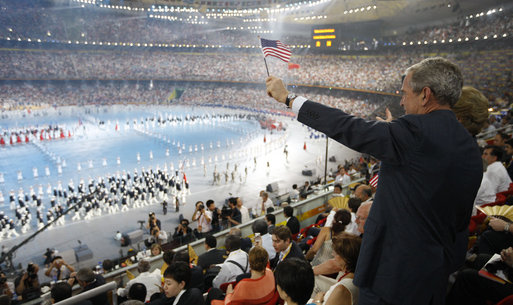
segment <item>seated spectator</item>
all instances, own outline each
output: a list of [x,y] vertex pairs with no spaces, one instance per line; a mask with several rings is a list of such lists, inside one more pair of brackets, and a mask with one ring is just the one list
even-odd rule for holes
[[65,262],[61,256],[55,256],[52,261],[52,262],[45,272],[45,275],[56,281],[64,279],[68,279],[71,273],[75,271],[75,270],[72,266]]
[[357,211],[356,216],[356,223],[358,226],[358,228],[359,234],[360,232],[362,237],[364,233],[364,228],[366,220],[370,212],[370,210],[372,206],[373,201],[367,201],[362,203],[361,204]]
[[259,213],[255,213],[254,211],[255,217],[257,217],[266,214],[269,208],[273,208],[274,210],[274,206],[272,202],[269,198],[269,194],[267,192],[263,191],[260,192],[260,197],[261,199],[258,204],[256,208],[258,212]]
[[241,243],[241,237],[233,235],[228,235],[225,240],[225,247],[229,254],[227,258],[222,265],[218,275],[214,278],[212,287],[219,288],[221,284],[234,281],[238,275],[245,273],[250,269],[248,269],[249,263],[248,258],[248,254],[240,249]]
[[163,263],[162,267],[160,268],[161,272],[161,275],[163,275],[165,271],[172,262],[173,261],[174,253],[173,251],[165,251],[162,257],[164,262]]
[[273,272],[266,267],[269,259],[267,251],[262,247],[256,246],[249,251],[250,278],[241,280],[234,288],[232,284],[228,285],[225,296],[223,296],[219,290],[213,289],[209,292],[209,296],[216,295],[217,293],[217,298],[210,303],[214,305],[229,304],[265,304],[274,297],[275,289],[275,284]]
[[[312,193],[312,188],[309,181],[305,181],[304,185],[300,188],[300,197],[302,192],[304,194],[306,195],[310,193],[311,191]],[[306,196],[305,197],[306,199]]]
[[298,219],[294,216],[293,215],[293,209],[291,206],[287,206],[283,208],[284,214],[284,215],[286,219],[286,225],[290,230],[293,235],[298,234],[300,229],[300,224]]
[[319,304],[358,304],[358,288],[353,283],[354,274],[360,250],[361,242],[361,238],[350,234],[344,234],[343,236],[335,239],[333,243],[334,257],[340,268],[344,273],[338,280],[326,293],[322,292],[317,293],[313,300],[314,303]]
[[212,235],[207,235],[205,238],[204,245],[206,252],[198,256],[198,265],[202,268],[204,272],[208,269],[213,265],[222,264],[228,256],[226,250],[221,250],[216,248],[217,244],[216,238]]
[[369,186],[364,184],[360,184],[355,190],[354,193],[355,197],[359,199],[363,202],[368,202],[366,201],[372,200],[372,188]]
[[102,263],[103,273],[107,273],[111,272],[114,268],[114,264],[112,260],[109,259],[105,259]]
[[290,229],[286,226],[279,226],[274,229],[272,236],[273,246],[276,252],[275,257],[270,261],[270,265],[273,270],[277,267],[276,266],[285,260],[294,257],[305,259],[303,253],[299,247],[292,239],[292,235]]
[[268,227],[266,221],[262,219],[259,219],[254,221],[252,225],[252,230],[255,235],[258,233],[260,234],[260,244],[257,244],[257,241],[255,237],[255,247],[257,245],[261,246],[267,251],[270,258],[274,258],[276,254],[275,250],[272,243],[272,238],[271,234],[268,233]]
[[513,281],[513,247],[500,251],[501,259],[495,266],[495,270],[502,270],[510,282],[502,284],[479,275],[479,271],[488,261],[492,256],[492,254],[484,255],[480,256],[470,268],[465,268],[457,274],[455,282],[447,296],[446,303],[457,305],[461,304],[469,305],[494,304],[499,302],[503,299],[513,294],[513,284],[510,283]]
[[292,186],[292,190],[289,193],[290,200],[293,202],[297,202],[299,198],[299,193],[297,184],[293,184]]
[[0,271],[0,295],[5,295],[9,297],[9,300],[13,298],[13,292],[15,288],[13,283],[9,282],[4,272]]
[[351,224],[351,214],[347,209],[338,210],[335,214],[334,219],[330,227],[325,226],[321,230],[313,246],[310,248],[305,257],[309,260],[312,260],[311,265],[316,266],[328,260],[333,258],[332,240],[336,238],[340,234],[344,232],[347,225]]
[[486,173],[484,173],[482,182],[475,199],[475,205],[481,205],[487,203],[494,202],[497,193],[508,190],[509,186],[512,181],[506,169],[500,160],[502,159],[503,153],[502,149],[497,146],[485,146],[482,157],[487,165]]
[[152,256],[156,256],[162,253],[162,248],[160,244],[157,243],[153,244],[150,248],[151,257]]
[[128,294],[132,285],[139,283],[143,284],[146,288],[147,293],[143,301],[146,302],[150,300],[152,294],[160,292],[161,280],[160,270],[156,269],[150,273],[150,269],[151,267],[148,261],[143,259],[138,262],[137,268],[139,275],[132,280],[128,281],[125,288],[118,288],[117,293],[120,297],[126,297]]
[[[372,201],[368,201],[361,204],[356,214],[356,222],[358,226],[358,231],[363,237],[365,223],[368,216],[370,212],[372,205]],[[339,272],[341,271],[339,265],[335,259],[330,259],[318,265],[313,268],[315,275],[328,275]]]
[[181,250],[183,251],[176,252],[173,258],[173,262],[184,262],[188,264],[191,272],[191,276],[188,282],[188,288],[197,288],[203,292],[204,288],[204,284],[203,271],[201,267],[191,264],[188,250]]
[[164,282],[163,289],[165,295],[149,304],[162,304],[185,305],[200,305],[204,304],[203,296],[200,290],[196,288],[189,288],[189,282],[191,278],[191,270],[189,266],[186,262],[178,261],[180,262],[174,262],[168,267],[164,273]]
[[330,210],[334,208],[339,209],[348,209],[347,203],[347,199],[342,193],[342,186],[339,184],[335,184],[332,196],[332,198],[327,201],[326,204],[328,205],[328,209],[330,209]]
[[356,222],[356,214],[362,202],[360,199],[356,198],[350,198],[348,202],[348,206],[351,213],[351,223],[347,226],[345,231],[348,233],[355,235],[359,235],[360,233],[358,230],[358,226]]
[[[105,284],[105,279],[100,275],[96,275],[91,268],[83,268],[76,272],[71,273],[71,276],[68,282],[72,287],[76,281],[82,288],[81,293],[94,289]],[[87,299],[92,302],[93,305],[107,305],[108,303],[107,293],[105,292]]]
[[18,296],[21,296],[21,301],[23,302],[38,298],[40,295],[40,285],[38,277],[39,266],[33,263],[29,263],[25,272],[20,276],[15,279],[15,291]]
[[311,265],[307,261],[297,258],[293,258],[284,261],[277,266],[274,274],[276,283],[276,287],[281,299],[285,301],[287,305],[305,305],[311,296],[314,286],[314,276]]
[[251,239],[248,237],[242,237],[242,232],[239,227],[235,227],[230,229],[229,234],[237,236],[241,238],[241,248],[244,252],[249,253],[249,251],[253,245]]
[[[129,290],[128,293],[128,300],[135,300],[139,301],[143,303],[147,302],[151,298],[148,298],[149,292],[148,294],[146,286],[142,283],[136,283],[132,285],[131,285]],[[160,288],[160,282],[158,287]]]
[[[276,218],[274,214],[269,213],[265,215],[265,219],[267,223],[268,227],[267,229],[269,234],[272,234],[275,227],[276,222]],[[271,255],[270,257],[272,257]]]
[[175,231],[173,235],[173,240],[177,241],[180,245],[189,243],[189,242],[194,240],[193,232],[191,228],[189,226],[189,221],[186,219],[182,219],[180,223],[175,229]]
[[[58,282],[60,283],[55,283],[51,289],[51,300],[52,304],[55,303],[62,301],[71,297],[72,295],[72,289],[71,285],[66,282]],[[82,301],[75,303],[78,305],[89,305],[93,304],[88,300],[84,300],[86,301]]]
[[509,221],[495,217],[491,217],[488,224],[489,228],[486,230],[479,236],[475,250],[476,253],[483,254],[488,254],[493,255],[494,253],[498,253],[503,249],[505,249],[513,244],[513,224]]

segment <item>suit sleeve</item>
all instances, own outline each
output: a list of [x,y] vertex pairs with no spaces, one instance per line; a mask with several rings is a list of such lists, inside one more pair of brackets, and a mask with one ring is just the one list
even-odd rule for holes
[[379,159],[394,164],[404,164],[406,161],[405,151],[412,148],[418,147],[420,138],[419,134],[421,130],[417,125],[413,119],[408,119],[400,118],[389,123],[376,121],[370,121],[360,118],[354,116],[337,109],[328,107],[321,104],[310,101],[306,101],[302,106],[298,114],[298,121],[319,131],[324,133],[329,137],[346,146],[357,151],[370,154]]

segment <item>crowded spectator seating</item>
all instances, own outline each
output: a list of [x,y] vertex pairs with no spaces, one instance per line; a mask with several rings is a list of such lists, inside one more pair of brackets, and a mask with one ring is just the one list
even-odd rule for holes
[[[0,50],[0,79],[9,80],[126,80],[197,81],[209,82],[214,79],[219,82],[232,83],[262,83],[266,74],[265,67],[261,62],[261,55],[253,53],[183,53],[156,51],[97,51],[91,50],[80,52],[68,50],[5,50]],[[328,55],[320,57],[312,55],[295,56],[291,59],[300,65],[299,69],[287,70],[287,66],[281,63],[269,63],[272,74],[287,78],[287,83],[312,86],[323,86],[397,94],[401,84],[401,75],[412,61],[419,61],[427,56],[442,55],[456,62],[462,69],[466,84],[479,88],[492,102],[498,99],[511,99],[512,94],[507,84],[510,80],[513,50],[509,49],[470,52],[462,51],[435,54],[418,51],[407,52],[403,50],[393,54],[356,56]],[[157,91],[154,97],[141,96],[149,101],[166,99]],[[123,99],[130,102],[140,97],[127,97]],[[111,97],[107,97],[95,102],[106,102]],[[327,101],[329,105],[335,101]]]

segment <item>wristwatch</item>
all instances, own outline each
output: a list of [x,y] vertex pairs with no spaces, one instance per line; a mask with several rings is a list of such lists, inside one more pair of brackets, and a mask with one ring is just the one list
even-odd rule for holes
[[285,104],[289,109],[290,107],[290,102],[296,98],[297,96],[293,93],[289,93],[286,98]]

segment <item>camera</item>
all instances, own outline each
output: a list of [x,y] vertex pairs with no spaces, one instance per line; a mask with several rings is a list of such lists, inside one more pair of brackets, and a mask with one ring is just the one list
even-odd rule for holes
[[31,263],[27,266],[27,271],[29,278],[33,279],[36,278],[37,278],[37,270],[35,265]]
[[201,210],[205,208],[206,207],[202,204],[199,205],[199,210]]
[[222,218],[226,218],[232,214],[232,210],[231,208],[227,206],[223,206],[222,211],[221,209],[221,214]]

